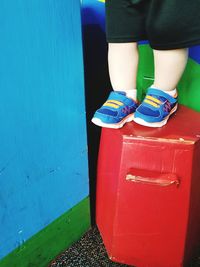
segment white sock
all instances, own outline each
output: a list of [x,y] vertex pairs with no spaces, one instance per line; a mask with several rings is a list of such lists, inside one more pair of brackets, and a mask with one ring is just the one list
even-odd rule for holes
[[176,87],[175,89],[168,91],[163,91],[173,97],[175,97],[177,93]]
[[173,97],[175,97],[177,93],[177,89],[176,88],[172,90],[166,91],[167,90],[163,90],[159,88],[154,87],[154,85],[152,85],[151,88],[161,90],[166,93]]
[[[127,97],[132,99],[136,101],[137,99],[137,89],[130,89],[126,90],[122,89],[124,90],[119,90],[125,92]],[[118,90],[113,90],[116,91],[120,91]]]

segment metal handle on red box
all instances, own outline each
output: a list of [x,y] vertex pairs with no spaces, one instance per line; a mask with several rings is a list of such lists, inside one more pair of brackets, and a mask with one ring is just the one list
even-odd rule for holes
[[[152,174],[147,176],[145,175],[145,176],[138,174],[132,174],[128,173],[126,176],[126,180],[128,180],[137,183],[149,184],[153,185],[164,186],[162,187],[173,185],[179,186],[180,182],[176,174],[169,173],[159,174],[154,172],[152,176]],[[143,172],[145,173],[145,171]]]

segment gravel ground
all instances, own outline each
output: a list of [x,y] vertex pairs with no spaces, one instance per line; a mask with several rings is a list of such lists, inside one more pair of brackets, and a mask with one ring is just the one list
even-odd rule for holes
[[[120,264],[110,261],[107,255],[106,251],[99,233],[97,227],[94,227],[86,233],[79,241],[72,246],[66,251],[57,257],[48,267],[128,267],[128,265]],[[194,261],[187,267],[200,267],[200,257]]]

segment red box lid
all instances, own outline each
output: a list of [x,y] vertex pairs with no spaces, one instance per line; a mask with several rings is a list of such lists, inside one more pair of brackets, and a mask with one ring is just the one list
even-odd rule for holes
[[135,139],[148,139],[152,140],[159,139],[159,141],[187,143],[193,143],[197,142],[200,138],[200,113],[182,105],[179,105],[177,112],[171,116],[166,125],[160,128],[155,128],[143,126],[139,125],[134,122],[127,123],[124,127],[117,132],[124,137]]

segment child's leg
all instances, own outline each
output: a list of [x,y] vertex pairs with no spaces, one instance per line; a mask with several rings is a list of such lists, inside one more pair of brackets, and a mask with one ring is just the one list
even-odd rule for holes
[[136,109],[138,105],[136,102],[136,78],[138,63],[138,57],[137,42],[146,39],[145,19],[149,4],[150,1],[139,0],[135,1],[125,0],[105,0],[106,14],[106,35],[109,46],[108,59],[110,79],[113,89],[108,97],[107,101],[95,112],[92,122],[100,126],[112,128],[120,128],[127,122],[132,120]]
[[111,82],[114,92],[111,92],[107,100],[100,109],[95,112],[92,122],[99,126],[113,128],[121,128],[125,123],[133,120],[133,114],[137,107],[136,99],[137,97],[136,85],[136,81],[138,62],[138,51],[136,42],[132,42],[128,43],[109,43],[108,59],[109,69],[109,73]]
[[188,49],[184,48],[180,49],[166,50],[153,50],[154,56],[155,73],[154,76],[155,76],[154,83],[152,86],[153,88],[157,88],[164,91],[171,91],[175,89],[182,75],[186,65],[188,57]]
[[138,49],[137,44],[136,42],[132,42],[130,43],[109,43],[108,61],[109,67],[109,73],[112,86],[113,90],[116,91],[124,91],[128,97],[130,97],[136,100],[136,81],[138,65]]
[[194,1],[191,6],[191,1],[183,0],[179,0],[175,1],[171,0],[152,0],[146,20],[146,27],[149,41],[151,46],[154,50],[155,68],[155,81],[151,88],[148,89],[147,94],[141,105],[136,109],[134,120],[138,123],[151,127],[160,127],[166,124],[168,119],[176,110],[178,106],[177,101],[176,87],[184,71],[187,61],[187,47],[200,43],[200,24],[198,14],[200,5],[200,1]]
[[167,123],[169,116],[175,112],[177,108],[177,94],[176,87],[182,75],[186,65],[188,56],[188,49],[182,48],[183,49],[161,50],[153,50],[154,55],[154,59],[155,73],[154,83],[148,91],[146,96],[144,100],[141,104],[136,111],[134,120],[138,123],[146,126],[153,127],[161,127]]

